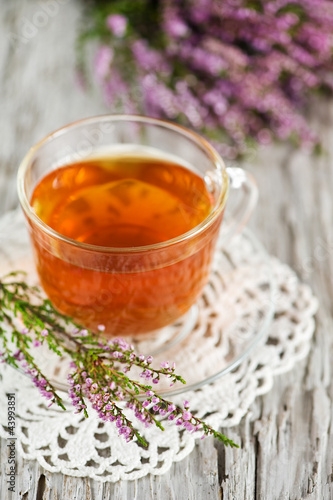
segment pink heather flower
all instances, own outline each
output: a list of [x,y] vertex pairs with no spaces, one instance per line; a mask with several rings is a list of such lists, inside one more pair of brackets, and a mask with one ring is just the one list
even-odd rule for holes
[[192,418],[192,414],[190,412],[186,411],[184,411],[183,414],[183,419],[186,421],[190,420]]
[[176,410],[176,406],[174,404],[170,404],[169,406],[168,404],[168,412],[172,412]]
[[48,334],[48,330],[47,329],[43,329],[41,332],[41,336],[46,337]]
[[114,15],[109,15],[106,20],[106,24],[107,26],[113,34],[114,35],[119,38],[122,38],[125,34],[127,26],[127,20],[125,16],[118,14],[112,14]]
[[[135,17],[128,20],[119,14],[108,16],[105,21],[111,32],[125,40],[118,40],[115,54],[109,46],[103,46],[96,58],[95,73],[102,86],[106,101],[112,106],[179,121],[213,135],[221,133],[217,140],[221,154],[230,159],[247,152],[247,138],[253,138],[264,145],[269,142],[268,130],[273,138],[287,139],[294,136],[307,148],[319,141],[310,131],[302,113],[311,91],[323,88],[333,89],[332,66],[332,50],[333,4],[325,0],[295,0],[295,2],[270,0],[261,3],[261,9],[253,8],[247,0],[219,2],[215,0],[171,1],[161,3],[160,21],[156,26],[148,26],[150,37],[145,39]],[[165,46],[157,50],[155,42],[161,34],[165,42]],[[126,25],[131,21],[131,38],[126,38]],[[295,12],[288,12],[288,8],[295,5]],[[128,55],[128,48],[132,53],[132,57]]]
[[99,325],[98,325],[97,329],[99,330],[97,331],[104,332],[105,330],[105,325],[101,324]]
[[183,424],[185,428],[189,431],[193,431],[195,428],[190,422],[186,421],[187,422],[183,422],[185,423]]
[[[106,76],[109,75],[111,65],[114,55],[112,48],[104,45],[99,48],[94,61],[94,71],[97,81],[101,83],[105,80]],[[101,326],[103,325],[98,325]]]
[[161,368],[169,368],[169,361],[164,361],[166,362],[163,362],[160,364]]
[[164,24],[165,29],[166,31],[171,37],[180,38],[184,37],[188,32],[188,26],[184,23],[182,19],[178,17],[170,17],[168,16]]
[[80,332],[80,335],[84,337],[88,336],[88,330],[84,329],[83,328]]
[[35,339],[33,342],[33,346],[35,347],[39,347],[41,344],[41,342],[40,341]]
[[28,328],[24,328],[21,330],[21,334],[26,335],[29,331],[29,329]]

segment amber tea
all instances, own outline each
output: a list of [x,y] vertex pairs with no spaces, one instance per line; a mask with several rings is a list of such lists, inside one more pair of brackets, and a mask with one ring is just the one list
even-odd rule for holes
[[[221,157],[208,142],[197,134],[177,124],[144,116],[114,114],[87,118],[65,126],[46,137],[28,151],[21,163],[18,174],[18,195],[27,221],[34,252],[34,259],[41,284],[56,308],[95,331],[104,323],[106,335],[133,335],[155,331],[158,337],[162,327],[173,324],[177,328],[177,320],[194,305],[208,280],[216,242],[229,192],[238,192],[222,236],[224,243],[244,226],[257,200],[257,188],[252,177],[240,168],[227,169]],[[191,323],[185,318],[181,323],[188,334],[191,330]],[[158,339],[164,345],[168,330]]]
[[[209,228],[204,238],[198,236],[191,241],[159,248],[159,244],[181,236],[195,228],[208,217],[215,202],[202,177],[190,169],[168,158],[131,153],[107,157],[98,157],[63,166],[48,173],[36,186],[31,197],[31,206],[36,214],[45,224],[65,237],[84,245],[84,257],[64,243],[58,243],[57,248],[50,248],[42,237],[33,237],[38,269],[44,289],[56,307],[92,329],[102,322],[110,334],[122,335],[146,332],[163,327],[184,314],[195,301],[207,279],[212,253],[222,215]],[[150,256],[153,249],[156,254],[152,262]]]
[[146,157],[122,156],[113,158],[100,158],[64,166],[49,173],[35,188],[31,201],[31,205],[36,213],[47,225],[63,235],[81,242],[108,247],[135,247],[156,244],[176,237],[190,230],[202,222],[210,212],[213,201],[202,178],[190,170],[178,164],[162,159]]

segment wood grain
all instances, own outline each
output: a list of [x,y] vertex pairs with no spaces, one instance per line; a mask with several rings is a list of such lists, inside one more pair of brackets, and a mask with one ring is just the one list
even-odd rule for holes
[[[0,454],[1,459],[0,498],[32,500],[71,499],[93,500],[208,499],[257,499],[324,500],[333,498],[333,386],[332,382],[333,336],[333,106],[327,102],[318,101],[308,111],[310,121],[321,136],[325,152],[322,156],[315,157],[284,145],[272,146],[258,152],[248,167],[257,179],[260,191],[259,206],[251,221],[251,226],[268,250],[293,267],[303,280],[311,284],[320,301],[316,330],[309,358],[300,363],[289,373],[277,377],[270,393],[256,401],[238,427],[223,431],[243,445],[241,450],[225,449],[210,439],[200,442],[188,458],[173,465],[169,473],[162,476],[148,476],[137,481],[103,484],[87,479],[79,479],[46,472],[36,462],[17,459],[18,474],[16,494],[9,494],[6,488],[5,467],[7,452],[5,441],[1,441]],[[82,92],[76,85],[73,69],[75,60],[74,43],[82,6],[79,1],[59,2],[56,15],[49,16],[45,25],[30,31],[30,38],[21,38],[29,33],[27,25],[36,23],[44,1],[0,0],[0,104],[0,215],[17,205],[15,180],[18,164],[30,146],[49,132],[78,118],[106,112],[98,94]]]

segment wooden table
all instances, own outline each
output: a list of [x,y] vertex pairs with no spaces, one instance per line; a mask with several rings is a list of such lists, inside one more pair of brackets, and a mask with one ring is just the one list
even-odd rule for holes
[[[277,378],[271,392],[255,401],[247,415],[238,427],[224,430],[229,436],[242,444],[242,450],[227,449],[210,439],[200,442],[190,456],[175,465],[164,476],[148,476],[137,481],[103,484],[87,479],[80,479],[47,472],[35,462],[18,459],[17,494],[7,496],[4,476],[7,451],[2,440],[0,499],[17,498],[28,500],[65,499],[92,500],[204,499],[326,499],[333,498],[333,385],[332,381],[333,337],[333,200],[333,107],[326,102],[316,102],[309,111],[309,119],[321,137],[325,151],[321,156],[314,157],[286,146],[273,146],[257,153],[249,167],[258,181],[260,192],[259,206],[251,222],[252,229],[269,251],[293,267],[302,279],[311,284],[321,303],[310,355],[290,372]],[[31,145],[51,131],[78,118],[106,112],[100,97],[81,91],[76,84],[74,71],[76,27],[81,15],[80,1],[52,0],[54,9],[47,14],[41,5],[49,3],[36,0],[0,0],[0,215],[17,206],[15,178],[20,160]]]

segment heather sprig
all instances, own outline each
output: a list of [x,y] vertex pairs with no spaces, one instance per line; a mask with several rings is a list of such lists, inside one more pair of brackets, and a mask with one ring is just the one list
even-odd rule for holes
[[[161,362],[159,367],[153,366],[153,356],[135,353],[133,346],[121,338],[106,339],[103,325],[98,326],[99,334],[93,333],[57,311],[48,300],[44,298],[39,288],[30,286],[24,280],[20,273],[11,273],[0,281],[0,323],[1,361],[20,369],[30,376],[42,395],[49,400],[49,406],[55,403],[65,410],[65,405],[54,384],[39,368],[34,353],[43,343],[58,356],[68,355],[71,359],[70,370],[68,376],[69,396],[77,412],[88,416],[87,401],[103,421],[113,422],[119,433],[127,442],[135,438],[145,446],[145,441],[127,415],[126,408],[133,411],[135,417],[146,426],[155,425],[164,431],[163,420],[172,421],[190,432],[203,432],[203,437],[212,435],[226,445],[237,446],[234,442],[212,428],[203,421],[191,414],[187,401],[182,409],[156,393],[154,388],[162,378],[167,378],[171,386],[176,383],[185,383],[182,377],[175,373],[175,363]],[[130,376],[129,372],[134,366],[139,372],[138,380]]]
[[305,115],[311,93],[321,91],[331,94],[333,87],[333,61],[332,57],[333,3],[328,0],[183,0],[134,1],[116,0],[105,2],[95,0],[89,4],[79,43],[81,68],[84,60],[83,46],[93,37],[99,41],[92,71],[102,89],[107,104],[114,110],[141,113],[177,121],[200,131],[213,142],[228,160],[246,153],[250,143],[267,144],[274,138],[295,142],[311,149],[318,145],[318,137],[310,130]]

